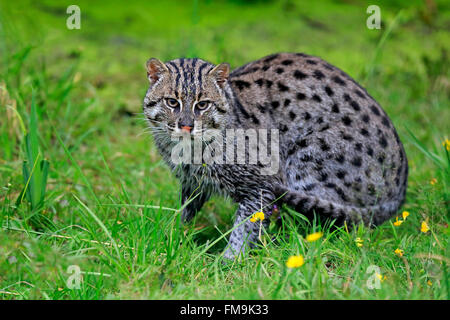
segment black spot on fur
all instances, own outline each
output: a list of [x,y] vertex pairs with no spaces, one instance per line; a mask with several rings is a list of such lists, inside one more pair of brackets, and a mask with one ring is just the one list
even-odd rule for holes
[[365,128],[361,128],[360,132],[363,136],[368,137],[369,135],[369,133],[367,129]]
[[278,68],[275,70],[277,74],[282,74],[284,71],[284,69],[282,68]]
[[342,119],[342,120],[344,124],[344,125],[349,126],[351,126],[352,122],[352,121],[349,116],[344,116]]
[[317,79],[317,80],[321,80],[326,77],[325,76],[320,70],[315,70],[313,73],[313,77]]
[[339,107],[335,102],[332,106],[332,112],[337,113],[339,113],[340,112]]
[[297,146],[301,148],[304,148],[308,146],[308,143],[306,139],[300,139],[302,140],[297,140],[296,143]]
[[295,78],[300,80],[305,79],[308,75],[299,70],[295,70],[293,74]]
[[280,104],[279,101],[273,101],[272,100],[271,105],[274,109],[278,108]]
[[386,148],[388,144],[388,143],[385,137],[383,135],[379,140],[379,144],[384,148]]
[[346,83],[338,76],[334,76],[332,79],[334,82],[342,86],[346,86]]
[[296,118],[296,114],[294,112],[290,111],[289,114],[290,119],[293,120]]
[[372,148],[369,146],[367,148],[367,153],[369,156],[373,156],[374,152]]
[[254,82],[259,86],[260,86],[261,88],[264,83],[264,79],[260,78]]
[[309,120],[311,117],[311,115],[307,112],[304,113],[304,118],[305,120]]
[[289,91],[289,87],[287,87],[287,86],[280,82],[278,82],[278,87],[281,92],[284,92]]
[[280,128],[281,132],[284,132],[288,131],[288,126],[285,124],[280,124]]
[[324,139],[319,138],[318,140],[319,140],[320,147],[322,151],[329,151],[330,149],[329,145],[328,145]]
[[361,157],[355,157],[351,162],[351,164],[357,167],[361,167],[362,163],[362,161]]
[[350,103],[350,104],[355,111],[359,111],[361,109],[359,105],[356,101],[352,100]]
[[371,105],[370,108],[373,113],[378,116],[380,116],[380,112],[378,108],[374,105]]
[[362,144],[358,142],[358,143],[355,144],[355,150],[359,152],[363,151],[362,150]]
[[346,92],[343,96],[344,100],[347,102],[349,102],[351,99],[350,94],[349,96]]
[[382,119],[382,123],[385,127],[389,128],[390,126],[390,124],[388,119],[385,115]]
[[270,65],[264,65],[262,68],[263,71],[267,71],[270,67]]
[[348,200],[348,198],[345,193],[342,189],[336,186],[334,189],[335,189],[336,193],[340,196],[342,200],[347,202]]
[[328,188],[332,188],[333,190],[336,186],[337,185],[331,182],[327,183],[324,185]]
[[290,106],[289,105],[291,101],[290,99],[285,99],[284,102],[284,107]]
[[244,88],[248,88],[252,85],[248,82],[240,80],[237,80],[233,82],[238,88],[241,92]]
[[290,156],[294,154],[296,152],[298,147],[295,145],[288,150],[288,155]]
[[344,155],[340,154],[335,157],[337,158],[335,158],[338,163],[343,164],[345,160],[345,159]]
[[272,86],[273,82],[270,80],[266,80],[266,84],[267,88],[270,88]]
[[316,61],[309,59],[305,61],[307,62],[307,63],[312,65],[316,65],[318,63]]
[[321,132],[328,130],[330,127],[330,126],[331,125],[327,124],[325,125],[321,128],[318,130]]
[[344,170],[338,170],[336,173],[336,177],[342,180],[344,179],[347,174],[348,173]]
[[292,60],[288,59],[286,60],[284,60],[280,63],[283,65],[287,66],[292,64],[294,62]]
[[325,92],[326,92],[329,97],[330,95],[330,97],[334,95],[334,93],[332,89],[328,86],[325,87]]
[[353,137],[351,135],[344,133],[342,133],[342,138],[347,141],[353,141]]
[[366,114],[363,114],[361,118],[362,121],[366,123],[368,123],[370,121],[370,117]]
[[325,182],[327,180],[328,176],[328,174],[324,172],[320,172],[318,179],[321,182]]
[[322,102],[322,99],[316,94],[315,93],[312,97],[313,100],[317,102]]
[[300,92],[298,92],[296,96],[298,100],[304,100],[306,97],[306,95]]
[[360,90],[356,89],[355,90],[354,92],[361,98],[365,99],[366,97],[365,96]]

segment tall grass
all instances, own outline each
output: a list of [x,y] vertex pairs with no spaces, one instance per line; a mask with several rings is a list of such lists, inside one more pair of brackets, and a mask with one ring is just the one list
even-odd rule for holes
[[30,210],[32,214],[36,214],[44,208],[44,203],[47,184],[48,173],[50,164],[48,160],[44,159],[40,149],[38,137],[38,122],[35,97],[33,93],[31,106],[29,130],[25,137],[25,152],[26,158],[23,162],[23,169],[24,187],[17,200],[15,205],[20,205],[23,201],[25,196],[28,201],[30,206]]

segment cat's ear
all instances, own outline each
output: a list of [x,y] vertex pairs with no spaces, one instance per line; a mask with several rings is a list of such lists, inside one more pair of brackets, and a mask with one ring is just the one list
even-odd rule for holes
[[155,58],[152,58],[147,61],[146,65],[147,73],[148,78],[151,83],[154,83],[159,80],[162,75],[167,72],[168,73],[169,71],[165,64],[159,60]]
[[224,85],[227,81],[229,76],[230,70],[230,65],[227,63],[221,63],[212,69],[209,73],[210,76],[212,76],[220,87],[223,87]]

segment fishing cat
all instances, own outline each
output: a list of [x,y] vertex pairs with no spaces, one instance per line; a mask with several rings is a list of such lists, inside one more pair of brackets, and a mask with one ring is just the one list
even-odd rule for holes
[[[187,204],[182,213],[183,222],[191,220],[213,193],[228,195],[239,204],[225,257],[232,259],[257,242],[261,225],[248,218],[259,211],[268,213],[274,202],[284,203],[308,217],[319,216],[335,220],[336,225],[363,223],[370,226],[377,226],[394,215],[404,201],[407,186],[408,164],[404,148],[390,119],[377,102],[347,74],[319,58],[301,53],[281,53],[267,56],[231,71],[227,63],[215,65],[200,59],[177,59],[165,63],[153,58],[147,62],[147,74],[150,85],[144,99],[143,109],[159,151],[181,182],[183,202]],[[276,130],[279,147],[274,149],[279,168],[271,174],[262,173],[263,165],[259,162],[251,164],[248,160],[251,152],[248,148],[237,152],[245,155],[246,163],[175,163],[172,152],[177,142],[171,137],[187,135],[194,141],[210,130],[220,131],[224,138],[229,129],[261,129]],[[261,223],[266,227],[269,219],[263,219]],[[202,143],[202,150],[208,147],[208,143]],[[235,144],[236,138],[228,143]],[[237,160],[234,154],[231,160]]]

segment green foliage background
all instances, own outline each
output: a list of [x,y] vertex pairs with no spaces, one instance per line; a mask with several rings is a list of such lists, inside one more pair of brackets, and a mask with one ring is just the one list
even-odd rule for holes
[[[236,0],[222,1],[76,1],[81,10],[81,30],[68,30],[66,9],[73,1],[16,1],[0,1],[0,299],[95,299],[116,298],[187,299],[448,299],[450,295],[448,275],[449,199],[449,156],[442,144],[449,137],[450,99],[450,3],[446,1],[376,1],[381,8],[382,30],[369,30],[366,25],[368,1],[351,0],[303,1]],[[141,104],[147,85],[144,63],[150,56],[165,60],[181,57],[200,57],[215,63],[226,61],[235,67],[269,54],[282,51],[306,53],[319,56],[342,69],[362,83],[392,119],[406,148],[410,167],[409,187],[405,207],[411,214],[400,227],[393,227],[391,220],[375,230],[329,231],[326,227],[307,223],[297,214],[286,215],[284,228],[271,228],[263,238],[264,246],[254,251],[240,263],[223,266],[220,255],[226,243],[224,233],[231,228],[235,205],[226,199],[215,198],[204,207],[194,225],[182,226],[174,209],[179,209],[179,186],[157,153],[141,115]],[[36,206],[25,200],[16,203],[26,185],[22,168],[37,159],[27,152],[26,135],[30,132],[39,142],[39,154],[50,163],[44,204]],[[368,289],[367,282],[374,275],[366,272],[371,265],[377,266],[384,277],[379,289]],[[84,274],[79,289],[70,288],[70,265],[77,265]],[[287,257],[297,254],[305,255],[305,265],[292,271],[285,268]],[[325,231],[324,238],[312,244],[304,240],[305,235],[319,229]],[[33,93],[35,97],[37,122],[33,124],[31,107]],[[426,220],[432,230],[426,234],[420,232],[420,224]],[[44,183],[36,183],[33,192],[41,194]],[[397,247],[405,251],[403,258],[393,254]],[[356,237],[363,239],[363,247],[356,247]]]

